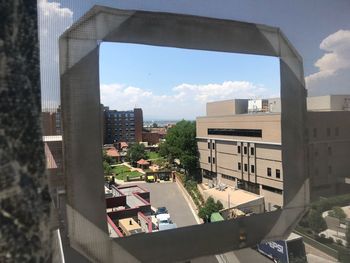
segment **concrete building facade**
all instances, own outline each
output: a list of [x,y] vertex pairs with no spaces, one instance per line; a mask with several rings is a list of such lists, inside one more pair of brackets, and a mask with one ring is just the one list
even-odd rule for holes
[[[271,111],[259,111],[249,114],[240,114],[248,111],[240,109],[235,111],[236,100],[207,103],[207,116],[197,118],[197,137],[200,160],[200,166],[204,183],[224,184],[252,192],[264,196],[265,200],[265,210],[271,211],[283,206],[283,171],[281,127],[281,115],[276,109],[280,108],[278,98],[267,101],[273,106]],[[350,185],[345,183],[350,179],[350,164],[347,160],[350,155],[350,111],[343,110],[339,111],[338,104],[334,111],[309,111],[307,113],[306,131],[308,140],[308,162],[311,192],[311,199],[315,199],[321,196],[327,196],[349,191]],[[322,107],[323,97],[312,98],[313,104]]]
[[137,142],[142,142],[143,115],[142,109],[138,108],[128,111],[124,111],[110,110],[109,107],[104,107],[104,140],[104,144],[110,144],[120,142],[126,142],[130,143]]

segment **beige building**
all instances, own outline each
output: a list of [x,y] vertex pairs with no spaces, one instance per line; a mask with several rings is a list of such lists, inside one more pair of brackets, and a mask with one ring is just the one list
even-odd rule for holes
[[[200,166],[204,183],[222,184],[246,190],[264,196],[265,202],[265,210],[270,211],[283,206],[283,181],[281,133],[281,119],[279,98],[259,101],[233,100],[207,103],[207,116],[197,118],[197,137],[200,160]],[[336,100],[329,96],[308,98],[307,128],[308,140],[308,157],[311,192],[311,198],[315,199],[321,196],[326,196],[349,191],[350,187],[346,183],[350,175],[350,112],[346,106],[350,96],[337,96]],[[337,101],[325,106],[325,101]]]

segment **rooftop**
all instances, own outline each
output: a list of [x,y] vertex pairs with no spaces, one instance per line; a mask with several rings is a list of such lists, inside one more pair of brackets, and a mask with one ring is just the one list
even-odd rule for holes
[[137,233],[142,232],[142,230],[139,224],[132,218],[127,218],[123,219],[119,219],[118,223],[121,228],[126,230],[130,232],[131,233]]
[[137,164],[142,165],[147,165],[151,164],[147,161],[143,159],[139,159],[141,160],[137,161]]
[[144,189],[136,185],[132,185],[128,186],[124,186],[118,187],[119,192],[120,192],[125,195],[127,196],[129,195],[133,195],[135,193],[142,193],[149,192]]
[[111,147],[106,149],[106,154],[111,157],[119,157],[120,155],[118,151],[115,147]]
[[225,190],[221,191],[215,188],[208,188],[208,186],[206,186],[202,184],[202,185],[204,189],[203,194],[207,197],[211,196],[212,197],[216,200],[220,200],[225,208],[231,207],[235,207],[255,200],[261,199],[264,197],[241,189],[236,189],[236,190],[229,187],[228,186]]

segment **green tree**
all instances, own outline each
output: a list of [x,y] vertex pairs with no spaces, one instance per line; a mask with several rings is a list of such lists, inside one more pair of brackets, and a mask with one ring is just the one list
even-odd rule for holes
[[334,206],[336,207],[332,207],[334,208],[329,212],[328,213],[329,216],[334,217],[340,220],[344,220],[346,217],[346,215],[344,211],[341,207],[337,206]]
[[112,169],[110,165],[107,161],[103,161],[103,167],[105,176],[106,175],[110,175],[112,173]]
[[167,146],[166,142],[161,142],[159,145],[159,149],[158,153],[159,151],[160,156],[165,157],[168,159],[172,159],[168,156],[170,156],[170,153]]
[[198,215],[201,218],[205,221],[207,221],[210,217],[212,213],[218,212],[223,209],[223,204],[218,200],[216,203],[215,200],[211,197],[209,197],[206,201],[203,207],[200,208]]
[[140,144],[136,143],[131,146],[128,151],[126,157],[128,161],[134,164],[135,163],[139,160],[142,159],[146,159],[147,157],[146,158],[145,146],[142,144]]
[[173,127],[169,129],[167,134],[165,138],[165,142],[160,145],[160,154],[165,157],[171,162],[175,159],[179,159],[183,167],[188,173],[193,175],[197,174],[199,165],[198,164],[198,153],[196,137],[196,125],[194,121],[188,121],[182,120]]
[[314,232],[314,233],[318,233],[326,229],[327,227],[326,223],[321,214],[321,212],[314,209],[312,209],[309,211],[308,218],[308,223],[310,227]]
[[110,156],[108,156],[106,150],[103,150],[103,161],[107,162],[109,164],[113,164],[115,163],[115,159]]

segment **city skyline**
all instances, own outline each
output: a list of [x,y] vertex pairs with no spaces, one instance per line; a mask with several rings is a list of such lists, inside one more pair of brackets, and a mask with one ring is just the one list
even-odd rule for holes
[[[330,5],[325,1],[318,1],[317,5],[312,1],[306,3],[302,1],[293,1],[293,4],[283,4],[277,1],[270,5],[247,1],[222,1],[230,12],[225,12],[213,7],[217,4],[208,2],[204,5],[194,2],[189,7],[186,1],[179,1],[175,4],[159,5],[157,0],[140,3],[140,8],[144,10],[154,10],[166,12],[176,12],[176,10],[190,14],[228,19],[233,20],[247,21],[279,27],[293,44],[303,58],[306,86],[309,96],[315,96],[331,94],[347,94],[349,90],[349,76],[347,72],[350,66],[348,58],[350,53],[350,25],[346,11],[349,4],[345,1],[339,1]],[[57,1],[39,0],[39,9],[40,57],[41,64],[42,108],[51,110],[56,109],[60,102],[58,58],[58,38],[73,22],[78,20],[92,5],[109,5],[117,8],[126,9],[134,8],[132,2],[103,0],[93,1]],[[145,119],[154,119],[155,115],[150,117],[145,110]],[[136,88],[143,89],[147,92],[149,87],[136,86]],[[181,11],[181,6],[187,6],[186,11]],[[103,46],[107,43],[103,43],[100,49],[103,53]],[[226,79],[215,84],[223,84]],[[188,83],[184,84],[204,84],[202,83]],[[111,82],[105,82],[102,84],[111,84]],[[202,104],[202,111],[206,105]],[[288,12],[282,12],[287,8]],[[242,12],[244,9],[250,12]],[[331,19],[323,19],[327,16]],[[183,83],[175,83],[179,86]],[[128,88],[129,92],[134,90]],[[239,8],[235,8],[238,3]]]
[[124,43],[103,43],[100,47],[100,81],[101,103],[118,110],[126,110],[139,107],[144,110],[145,119],[166,120],[170,119],[177,120],[186,119],[193,120],[198,116],[204,115],[206,103],[212,101],[239,98],[262,98],[279,97],[280,82],[279,59],[274,57],[221,52],[164,47]]

